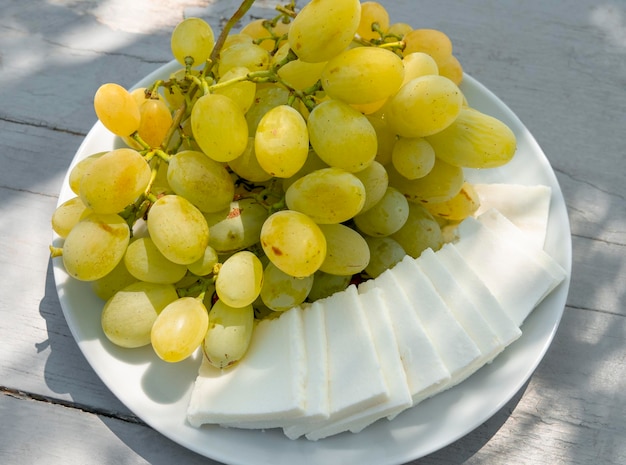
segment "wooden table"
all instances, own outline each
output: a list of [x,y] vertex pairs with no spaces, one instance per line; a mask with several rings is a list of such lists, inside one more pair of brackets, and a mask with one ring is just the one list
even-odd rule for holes
[[[573,238],[573,277],[566,309],[553,345],[527,385],[492,418],[455,443],[412,464],[626,464],[626,348],[626,182],[626,3],[589,0],[557,1],[476,0],[469,2],[399,0],[387,2],[393,19],[448,32],[466,71],[492,90],[513,109],[538,140],[554,168],[567,203]],[[90,101],[97,86],[110,80],[128,87],[169,59],[169,32],[183,16],[204,16],[216,27],[232,11],[235,2],[205,0],[109,1],[77,0],[27,1],[0,0],[0,391],[0,464],[200,464],[215,463],[183,448],[145,425],[112,395],[85,360],[66,325],[56,292],[48,250],[51,238],[50,221],[65,172],[80,142],[96,120]],[[264,14],[272,5],[270,1],[260,0],[253,14]]]

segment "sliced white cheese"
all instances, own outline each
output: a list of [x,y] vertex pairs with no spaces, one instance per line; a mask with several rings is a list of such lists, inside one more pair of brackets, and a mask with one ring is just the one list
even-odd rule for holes
[[374,290],[379,288],[382,292],[382,297],[388,310],[399,353],[407,379],[412,400],[414,405],[436,393],[450,378],[450,374],[425,330],[411,303],[388,269],[376,278],[362,283],[359,287],[359,293],[363,294],[365,299]]
[[358,296],[358,302],[364,311],[372,336],[372,343],[375,348],[380,360],[381,366],[389,391],[388,399],[369,408],[364,409],[337,421],[326,421],[322,427],[306,435],[311,439],[320,439],[346,431],[356,433],[378,420],[385,417],[394,416],[412,405],[412,399],[395,338],[392,324],[380,289],[376,288],[367,293]]
[[453,315],[426,275],[422,271],[413,258],[407,256],[388,272],[398,283],[400,287],[407,297],[444,364],[450,373],[451,378],[442,389],[460,382],[476,369],[475,364],[480,362],[481,352],[472,339]]
[[428,277],[454,317],[461,325],[472,339],[481,352],[481,356],[474,362],[475,366],[479,367],[490,361],[504,349],[504,345],[489,324],[467,296],[452,274],[441,264],[433,250],[429,248],[423,251],[421,255],[415,261],[424,273]]
[[271,427],[287,419],[299,417],[305,413],[307,368],[304,341],[304,333],[301,308],[295,308],[285,312],[278,318],[259,322],[254,331],[250,346],[245,357],[237,365],[221,370],[214,367],[204,360],[200,368],[191,396],[187,412],[187,418],[190,424],[197,427],[203,424],[219,424],[241,422],[255,422],[258,427]]
[[551,290],[563,280],[565,272],[559,277],[553,276],[554,269],[541,264],[536,257],[542,251],[534,247],[517,247],[477,220],[471,217],[464,220],[458,227],[459,239],[454,245],[463,258],[490,290],[516,325],[521,326],[528,315]]
[[463,291],[466,298],[473,303],[476,308],[494,331],[502,344],[506,347],[520,337],[522,333],[519,328],[508,315],[494,296],[460,255],[457,249],[450,244],[446,244],[436,252],[436,257],[452,276]]
[[473,184],[480,200],[480,205],[475,215],[477,216],[488,210],[495,208],[511,221],[526,234],[537,247],[544,248],[551,197],[551,187],[542,185],[496,184]]

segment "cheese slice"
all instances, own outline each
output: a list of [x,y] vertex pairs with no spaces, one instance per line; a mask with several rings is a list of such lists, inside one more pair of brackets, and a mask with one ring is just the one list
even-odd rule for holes
[[480,205],[475,215],[476,216],[495,208],[526,234],[535,245],[540,248],[544,248],[551,197],[551,187],[542,185],[495,184],[473,184],[480,201]]
[[474,306],[493,330],[502,345],[507,346],[520,337],[522,333],[520,329],[508,315],[494,296],[465,261],[452,244],[446,244],[434,254],[439,261],[447,270],[462,290],[465,296]]
[[367,293],[358,296],[358,303],[362,308],[366,317],[372,336],[372,343],[379,357],[383,374],[389,390],[389,399],[338,420],[325,422],[323,426],[307,434],[308,439],[320,439],[346,431],[357,433],[376,421],[382,418],[396,415],[412,405],[412,400],[403,366],[397,346],[390,317],[380,289],[376,288]]
[[420,268],[430,280],[454,317],[461,325],[471,338],[481,352],[480,357],[472,363],[478,368],[491,360],[504,349],[504,345],[497,336],[495,332],[465,293],[451,273],[441,264],[433,250],[429,248],[424,250],[416,262]]
[[558,277],[552,274],[561,267],[548,256],[544,259],[552,262],[550,268],[536,258],[543,251],[534,247],[518,247],[474,218],[470,217],[461,222],[458,228],[459,239],[454,245],[462,257],[485,284],[517,326],[521,326],[525,319],[547,294],[566,277],[563,269]]
[[287,419],[294,418],[304,415],[306,406],[305,387],[307,372],[302,311],[299,307],[283,313],[279,318],[260,321],[255,328],[250,345],[245,357],[234,366],[221,370],[203,361],[193,388],[187,412],[187,418],[190,424],[197,427],[203,424],[219,424],[239,422],[255,422],[256,427],[271,427]]

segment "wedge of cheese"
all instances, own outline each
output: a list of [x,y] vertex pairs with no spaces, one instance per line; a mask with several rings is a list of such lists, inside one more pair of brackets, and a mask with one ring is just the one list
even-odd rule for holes
[[257,428],[271,428],[291,418],[301,417],[306,411],[306,394],[307,370],[302,311],[299,307],[285,312],[277,319],[260,321],[254,331],[250,346],[246,355],[238,364],[223,370],[214,367],[204,360],[200,368],[191,396],[187,412],[187,419],[192,426],[199,426],[203,424],[243,424],[247,422]]

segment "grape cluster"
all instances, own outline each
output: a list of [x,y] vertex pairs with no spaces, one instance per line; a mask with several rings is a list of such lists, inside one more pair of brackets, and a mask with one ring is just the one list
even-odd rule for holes
[[92,282],[95,292],[106,301],[102,314],[102,329],[111,342],[127,348],[151,344],[159,357],[172,363],[186,358],[201,346],[207,359],[220,368],[234,363],[245,355],[256,320],[343,290],[350,282],[375,277],[408,255],[418,257],[425,248],[437,249],[443,244],[445,227],[471,214],[479,206],[476,194],[464,178],[463,167],[484,168],[500,166],[513,158],[516,137],[504,123],[469,106],[459,87],[464,74],[447,35],[434,29],[415,29],[404,23],[390,24],[389,14],[380,3],[355,0],[315,0],[296,12],[295,2],[278,8],[274,19],[249,21],[238,34],[231,31],[254,0],[245,0],[217,39],[208,23],[198,18],[186,18],[172,31],[171,50],[181,67],[168,78],[131,92],[114,83],[103,84],[94,95],[94,109],[101,123],[126,143],[127,147],[91,155],[75,165],[68,178],[75,197],[60,205],[52,217],[53,230],[64,240],[62,248],[52,248],[73,278]]

